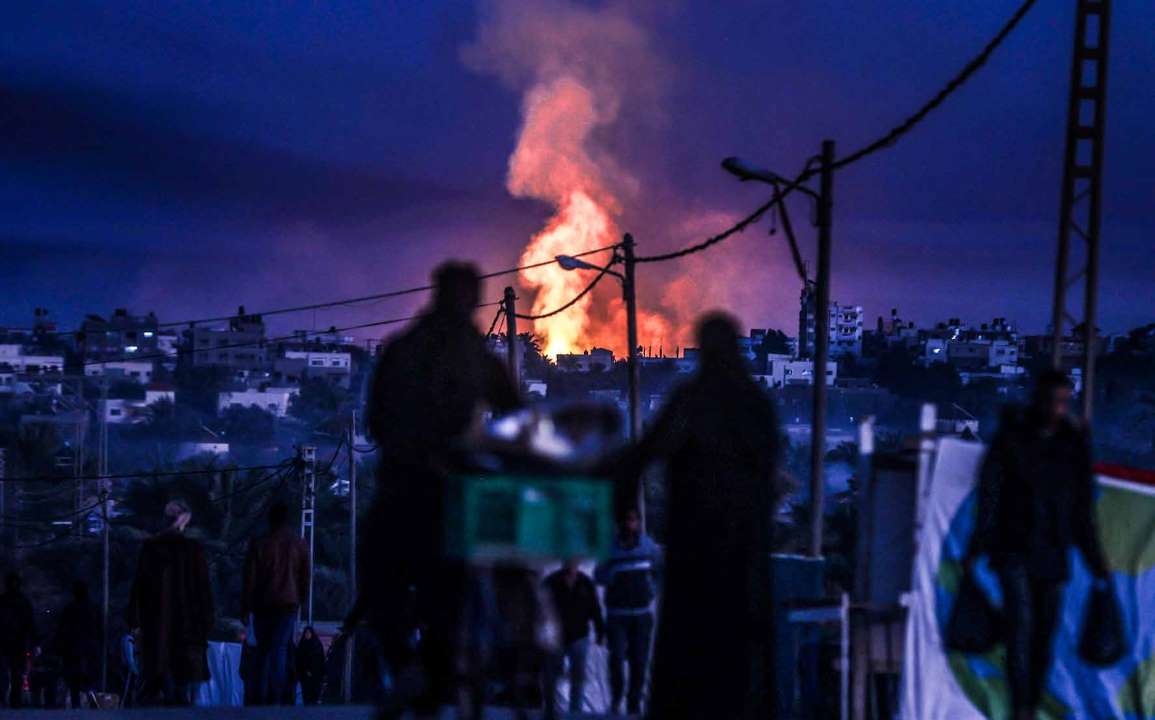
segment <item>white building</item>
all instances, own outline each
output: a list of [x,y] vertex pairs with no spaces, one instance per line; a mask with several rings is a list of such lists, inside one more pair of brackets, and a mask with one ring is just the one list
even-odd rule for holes
[[612,351],[604,348],[594,348],[581,354],[557,354],[556,361],[558,370],[564,372],[576,372],[585,373],[597,370],[606,371],[612,369],[614,362],[614,356]]
[[[767,361],[766,373],[754,376],[771,388],[778,388],[790,385],[812,385],[814,381],[814,364],[812,360],[806,359],[797,359],[781,355],[769,355]],[[833,386],[837,377],[837,361],[827,361],[826,382],[827,386]]]
[[146,422],[148,419],[144,401],[115,398],[110,398],[98,401],[97,406],[105,421],[110,424],[133,424]]
[[154,365],[152,361],[140,360],[123,360],[97,363],[86,365],[84,370],[86,377],[99,377],[106,376],[112,378],[122,378],[142,384],[147,384],[152,382],[154,370]]
[[287,359],[296,359],[305,361],[306,367],[311,370],[325,370],[329,372],[338,372],[349,373],[351,369],[351,354],[347,352],[337,352],[302,350],[287,350],[283,356]]
[[264,389],[252,389],[230,392],[221,392],[218,396],[218,413],[223,412],[228,408],[235,407],[245,408],[254,406],[267,411],[278,417],[286,417],[293,396],[298,395],[300,391],[298,387],[271,387]]
[[29,353],[21,344],[0,344],[0,365],[7,365],[15,372],[32,375],[64,372],[64,356]]
[[145,405],[151,405],[163,401],[175,402],[175,390],[171,385],[157,384],[153,384],[146,388],[145,393]]
[[[862,352],[864,313],[861,305],[845,305],[831,301],[829,308],[829,322],[828,335],[830,357],[836,357],[849,355],[860,356]],[[798,344],[798,353],[804,357],[811,357],[814,352],[814,339],[816,331],[816,301],[814,289],[809,286],[802,291],[799,321]]]

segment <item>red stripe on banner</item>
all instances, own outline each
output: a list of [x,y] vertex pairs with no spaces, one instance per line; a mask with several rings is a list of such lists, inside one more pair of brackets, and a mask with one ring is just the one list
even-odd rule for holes
[[1109,477],[1155,487],[1155,470],[1149,470],[1134,468],[1117,464],[1100,462],[1095,464],[1093,469],[1096,474],[1109,476]]

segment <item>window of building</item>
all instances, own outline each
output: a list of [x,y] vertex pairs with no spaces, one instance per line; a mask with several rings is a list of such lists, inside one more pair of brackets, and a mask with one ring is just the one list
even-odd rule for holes
[[114,417],[122,415],[122,410],[119,408],[109,408],[109,415]]

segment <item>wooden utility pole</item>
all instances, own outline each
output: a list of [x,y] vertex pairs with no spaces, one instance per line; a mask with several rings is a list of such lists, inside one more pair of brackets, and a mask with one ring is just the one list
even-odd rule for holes
[[302,497],[300,537],[307,538],[308,544],[309,574],[308,583],[308,597],[306,611],[306,624],[313,625],[315,561],[315,494],[316,446],[306,446],[301,448],[301,475]]
[[520,359],[518,351],[518,337],[516,307],[516,296],[513,287],[506,287],[504,291],[503,308],[506,319],[506,342],[507,360],[510,374],[516,386],[520,387]]
[[820,188],[817,211],[818,237],[813,368],[812,373],[813,387],[810,468],[811,472],[810,487],[811,501],[810,516],[811,534],[809,550],[810,557],[821,557],[822,551],[824,513],[824,467],[827,399],[826,370],[829,353],[830,268],[833,196],[834,142],[826,139],[822,144],[820,176]]

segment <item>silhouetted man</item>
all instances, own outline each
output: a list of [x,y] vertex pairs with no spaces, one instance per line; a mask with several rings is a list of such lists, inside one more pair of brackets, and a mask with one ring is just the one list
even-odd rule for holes
[[23,679],[28,660],[28,653],[32,649],[35,638],[33,607],[23,591],[21,577],[17,572],[11,571],[4,577],[5,591],[0,596],[0,704],[6,704],[13,709],[23,705]]
[[664,719],[770,718],[773,694],[770,579],[771,525],[777,501],[777,466],[779,429],[773,403],[753,378],[739,350],[736,324],[728,315],[710,314],[699,323],[700,365],[692,378],[676,390],[636,450],[631,466],[634,476],[648,461],[665,460],[668,502],[666,556],[661,608],[654,658],[654,678],[649,717]]
[[988,555],[999,576],[1004,598],[1004,627],[1009,685],[1015,720],[1034,720],[1051,666],[1055,629],[1062,603],[1063,590],[1070,575],[1069,549],[1077,546],[1099,585],[1108,583],[1109,569],[1099,541],[1094,512],[1094,485],[1090,439],[1085,427],[1069,415],[1073,386],[1065,374],[1057,371],[1044,371],[1037,380],[1029,407],[1007,409],[989,448],[981,470],[976,527],[965,564],[971,572],[978,556]]
[[634,714],[640,712],[648,665],[654,624],[654,607],[657,587],[656,574],[661,562],[661,551],[651,538],[642,532],[640,515],[637,509],[629,508],[622,513],[617,537],[610,557],[595,569],[595,576],[599,584],[605,586],[606,626],[609,654],[609,670],[611,689],[611,711],[619,712],[626,684],[626,673],[628,665],[628,692],[626,696],[627,713]]
[[271,504],[268,514],[269,531],[251,543],[246,557],[242,593],[242,613],[246,619],[251,612],[256,643],[256,667],[254,671],[259,685],[256,699],[259,704],[279,704],[287,701],[290,676],[290,656],[299,608],[307,598],[310,572],[307,544],[289,524],[289,511],[286,503],[278,500]]
[[427,688],[417,703],[420,712],[431,712],[449,698],[453,672],[452,641],[465,579],[460,567],[445,560],[443,546],[444,480],[450,454],[479,421],[483,410],[507,411],[519,405],[517,388],[503,363],[490,352],[471,318],[479,300],[480,282],[473,265],[450,262],[435,270],[435,297],[431,311],[384,348],[376,368],[368,416],[369,428],[380,449],[378,494],[363,540],[363,593],[349,619],[365,613],[379,635],[394,672],[416,660],[409,652],[411,632],[418,623],[423,629],[420,660],[427,677]]
[[554,702],[554,687],[564,661],[569,663],[569,713],[576,714],[582,712],[585,686],[587,660],[590,644],[590,630],[592,624],[598,644],[603,644],[606,634],[602,611],[595,584],[589,576],[580,572],[577,558],[569,558],[562,568],[549,575],[544,582],[545,588],[552,602],[561,626],[562,640],[562,651],[550,673],[550,680],[546,689],[546,703]]
[[140,630],[140,662],[142,675],[141,704],[191,705],[193,684],[210,679],[206,654],[209,634],[214,622],[214,606],[208,569],[201,543],[185,535],[191,519],[191,511],[183,501],[175,500],[167,504],[164,511],[165,529],[143,542],[127,611],[128,627]]
[[90,600],[88,584],[81,580],[73,583],[72,600],[59,612],[56,640],[62,661],[64,679],[67,686],[72,709],[81,708],[81,700],[92,689],[99,665],[100,651],[100,619]]

